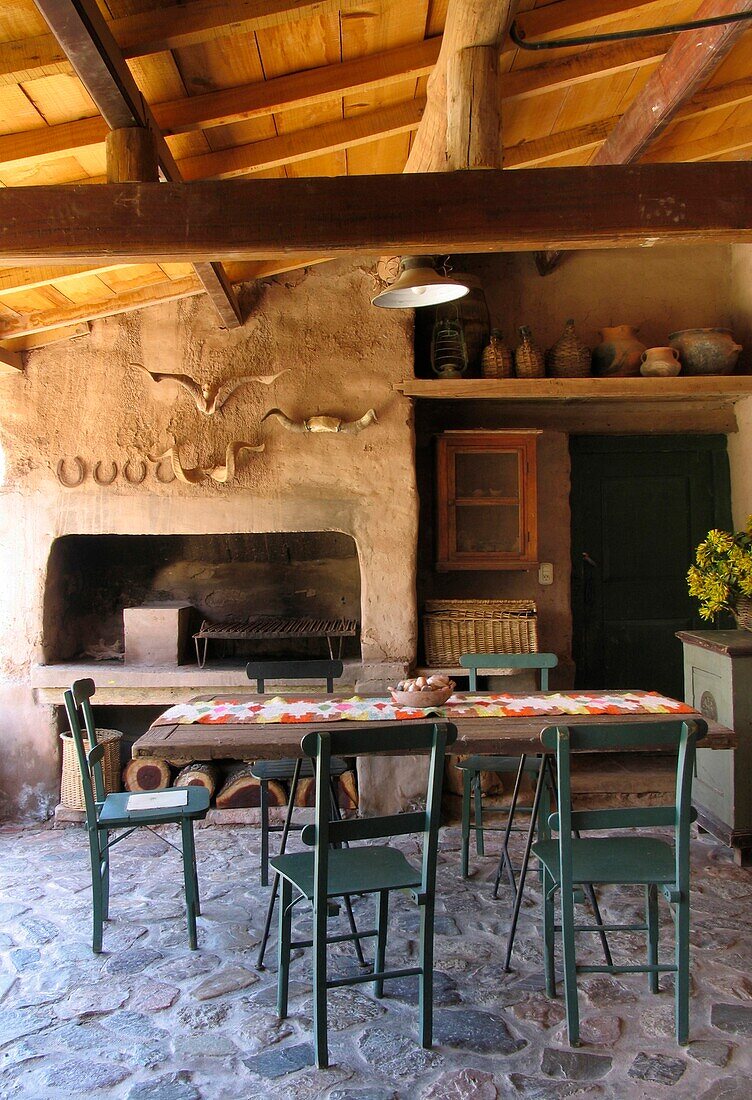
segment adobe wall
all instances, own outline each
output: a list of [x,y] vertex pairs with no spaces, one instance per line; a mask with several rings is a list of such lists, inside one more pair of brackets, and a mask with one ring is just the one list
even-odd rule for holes
[[[6,582],[0,588],[0,809],[32,817],[45,817],[58,800],[58,752],[53,707],[36,705],[29,683],[30,666],[41,659],[43,594],[47,561],[53,539],[64,534],[214,533],[339,530],[354,537],[361,576],[362,655],[367,675],[387,676],[413,658],[416,637],[415,588],[417,517],[411,405],[391,387],[412,368],[412,315],[372,309],[368,301],[375,284],[366,269],[344,264],[273,279],[247,290],[245,326],[229,334],[220,329],[206,298],[199,297],[92,324],[91,336],[30,353],[25,374],[0,379],[0,439],[6,468],[0,496],[0,564]],[[184,467],[224,464],[227,444],[237,441],[265,444],[265,451],[242,456],[237,478],[224,486],[208,479],[197,485],[158,482],[151,458],[178,444]],[[202,416],[187,393],[169,381],[155,383],[132,363],[141,363],[153,371],[188,374],[202,381],[284,372],[272,385],[250,384],[239,389],[215,417]],[[351,421],[374,407],[379,422],[359,434],[295,434],[262,415],[275,406],[296,422],[322,413]],[[83,460],[87,477],[78,488],[62,488],[56,473],[59,460],[66,459],[64,475],[73,479],[76,455]],[[120,472],[111,486],[99,487],[90,476],[98,460],[106,477],[114,461]],[[142,460],[148,470],[142,484],[128,484],[121,471],[129,459],[131,476],[138,476]]]

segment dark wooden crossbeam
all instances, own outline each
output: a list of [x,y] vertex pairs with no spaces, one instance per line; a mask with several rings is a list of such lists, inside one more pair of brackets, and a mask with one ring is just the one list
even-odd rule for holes
[[59,185],[0,189],[0,263],[55,263],[171,261],[202,261],[214,257],[243,260],[295,253],[301,256],[361,252],[381,254],[473,253],[563,248],[648,246],[660,243],[743,242],[752,241],[752,163],[666,164],[327,178],[208,181],[180,184]]
[[[131,127],[142,127],[151,130],[156,141],[158,162],[165,179],[175,182],[182,180],[181,173],[143,97],[111,32],[94,0],[34,0],[37,6],[107,124],[113,130]],[[212,258],[196,263],[196,274],[207,292],[223,324],[227,327],[237,327],[243,322],[235,293],[221,265]]]

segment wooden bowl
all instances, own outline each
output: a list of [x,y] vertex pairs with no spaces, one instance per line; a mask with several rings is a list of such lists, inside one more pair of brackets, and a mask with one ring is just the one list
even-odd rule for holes
[[395,689],[390,689],[393,701],[402,706],[417,708],[440,706],[446,703],[455,690],[455,684],[448,687],[422,691],[399,691]]

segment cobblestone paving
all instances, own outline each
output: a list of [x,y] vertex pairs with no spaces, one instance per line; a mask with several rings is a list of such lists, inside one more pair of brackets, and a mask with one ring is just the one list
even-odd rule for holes
[[[465,883],[459,875],[458,830],[442,832],[437,910],[435,1049],[425,1052],[416,1043],[416,988],[407,979],[392,983],[388,997],[376,1002],[368,985],[330,992],[332,1069],[320,1072],[311,1065],[309,959],[302,955],[293,962],[289,1020],[278,1022],[274,1010],[274,943],[263,974],[253,968],[268,892],[258,887],[258,835],[253,828],[212,827],[198,830],[197,847],[203,902],[198,952],[188,951],[178,857],[159,837],[147,833],[129,838],[113,852],[112,919],[106,926],[103,955],[93,956],[90,947],[90,900],[85,837],[81,829],[0,828],[0,1097],[50,1098],[90,1096],[123,1100],[309,1100],[487,1100],[522,1097],[550,1100],[561,1097],[691,1097],[695,1100],[750,1100],[752,1070],[752,873],[734,866],[725,850],[705,836],[694,842],[692,1043],[684,1050],[674,1045],[671,984],[664,976],[661,996],[649,995],[645,976],[593,977],[581,980],[582,1047],[567,1047],[562,1001],[548,1001],[541,989],[541,948],[536,875],[523,911],[513,974],[502,973],[499,956],[509,914],[508,896],[496,902],[490,896],[494,859],[475,860],[475,875]],[[388,961],[397,966],[416,956],[416,912],[403,896],[394,894]],[[601,902],[606,918],[635,919],[641,903],[640,894],[605,890]],[[645,956],[641,937],[621,936],[622,958],[637,962]],[[330,950],[332,973],[355,967],[349,946]],[[370,926],[370,901],[358,898],[355,912]],[[665,952],[671,947],[671,922],[662,906]],[[414,855],[417,849],[407,837],[404,850]]]

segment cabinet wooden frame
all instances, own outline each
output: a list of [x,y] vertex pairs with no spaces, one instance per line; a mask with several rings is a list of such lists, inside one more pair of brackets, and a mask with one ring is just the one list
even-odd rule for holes
[[[510,430],[493,431],[458,430],[445,432],[438,436],[436,456],[437,483],[437,554],[436,567],[438,571],[471,570],[528,569],[537,564],[537,479],[536,448],[539,432]],[[459,549],[457,534],[457,507],[479,507],[517,508],[518,549],[512,551],[490,550],[464,551]],[[490,495],[457,498],[457,458],[469,454],[510,454],[516,456],[518,495],[514,497]]]

